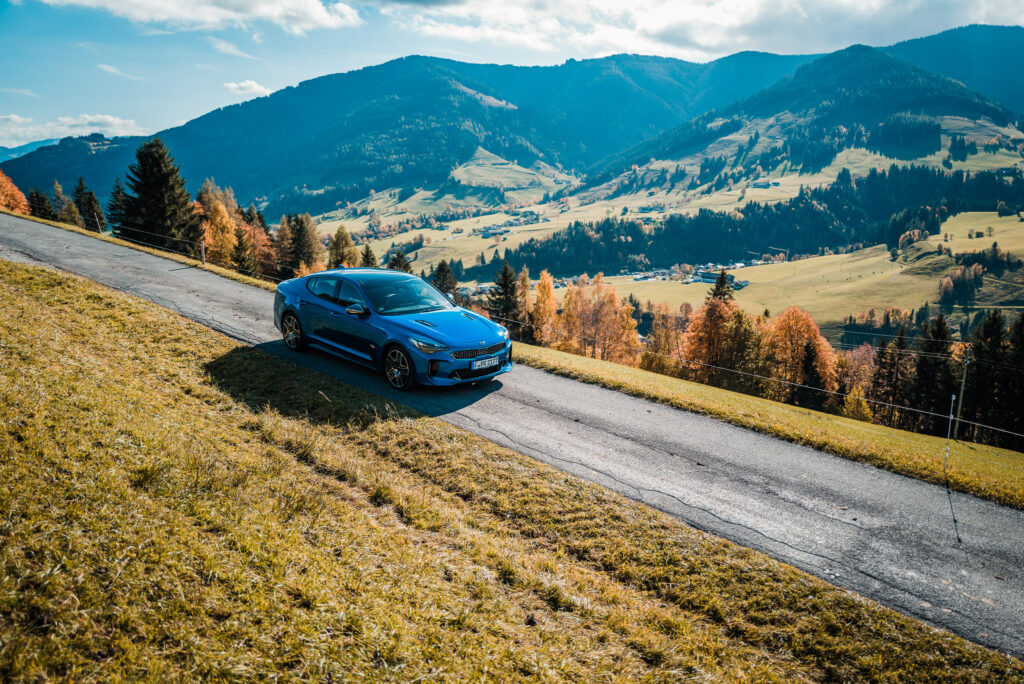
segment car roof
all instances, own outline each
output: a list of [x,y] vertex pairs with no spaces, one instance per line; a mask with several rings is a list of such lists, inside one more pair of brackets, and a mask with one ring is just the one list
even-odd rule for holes
[[383,282],[416,279],[419,277],[406,272],[382,268],[339,268],[316,273],[315,275],[337,275],[346,277],[356,281],[361,285],[366,284],[378,284]]

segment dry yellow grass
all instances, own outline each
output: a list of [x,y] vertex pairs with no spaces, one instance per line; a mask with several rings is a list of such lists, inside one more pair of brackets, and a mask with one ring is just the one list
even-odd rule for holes
[[1004,680],[1024,677],[1023,664],[889,611],[761,555],[691,529],[676,520],[433,419],[231,341],[162,308],[70,276],[0,261],[0,294],[7,314],[0,322],[0,550],[0,680],[340,679],[413,680],[521,679],[595,681],[757,680]]

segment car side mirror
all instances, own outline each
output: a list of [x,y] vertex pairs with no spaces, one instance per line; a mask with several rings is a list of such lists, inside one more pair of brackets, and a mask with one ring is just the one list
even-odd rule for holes
[[346,309],[346,313],[352,315],[361,316],[366,314],[367,310],[365,306],[358,303],[354,303],[349,305]]

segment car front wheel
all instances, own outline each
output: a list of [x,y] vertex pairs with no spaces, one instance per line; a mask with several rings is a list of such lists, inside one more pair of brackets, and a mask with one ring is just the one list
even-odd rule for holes
[[411,388],[415,381],[412,362],[406,352],[399,347],[391,347],[386,352],[384,362],[384,373],[387,380],[392,387],[399,390],[406,390]]
[[283,341],[288,348],[293,351],[300,351],[304,349],[306,345],[306,341],[298,318],[292,313],[288,313],[283,316],[281,323]]

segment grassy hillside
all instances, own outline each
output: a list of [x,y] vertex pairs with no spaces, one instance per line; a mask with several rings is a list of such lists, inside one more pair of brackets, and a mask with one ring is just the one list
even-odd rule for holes
[[6,484],[0,497],[0,677],[6,680],[83,679],[275,678],[470,679],[807,679],[1002,680],[1024,677],[1024,664],[894,613],[760,555],[691,529],[675,520],[447,425],[228,340],[159,307],[70,276],[0,261],[0,290],[8,314],[0,324],[0,474]]
[[[888,307],[915,309],[938,298],[938,278],[954,266],[952,259],[933,254],[940,242],[956,252],[986,249],[996,240],[1001,248],[1024,256],[1024,224],[1015,216],[1000,217],[994,212],[968,212],[953,217],[943,224],[941,232],[951,234],[950,242],[944,242],[941,234],[908,248],[905,260],[892,261],[889,252],[881,245],[848,254],[817,257],[790,262],[749,267],[730,271],[740,280],[748,280],[751,284],[735,293],[737,303],[754,315],[767,309],[775,315],[793,304],[808,310],[821,326],[833,326],[848,316],[873,308],[882,312]],[[677,281],[634,281],[628,277],[613,277],[608,280],[615,285],[620,296],[634,295],[641,300],[667,304],[674,310],[687,301],[696,308],[702,304],[709,288],[707,284],[683,284]],[[968,233],[985,232],[986,237],[969,239]],[[1002,305],[1006,302],[985,300],[986,305]],[[993,233],[992,237],[986,236],[990,226]]]

